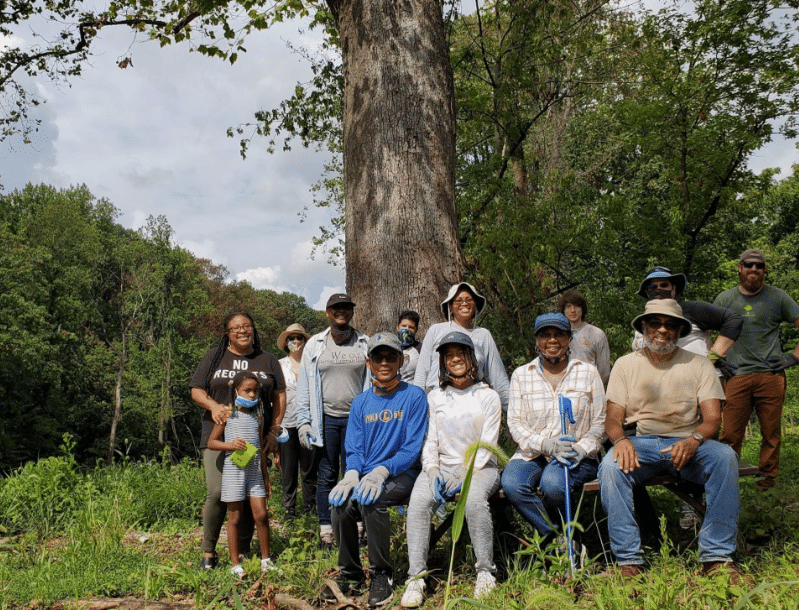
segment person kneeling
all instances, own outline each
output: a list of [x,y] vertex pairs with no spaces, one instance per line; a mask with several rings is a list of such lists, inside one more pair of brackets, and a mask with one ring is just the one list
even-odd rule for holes
[[[368,606],[377,606],[388,602],[394,596],[393,570],[390,558],[390,518],[387,507],[406,504],[420,469],[419,459],[427,423],[427,400],[423,390],[400,380],[398,373],[403,361],[402,348],[394,331],[379,332],[369,340],[367,364],[374,386],[353,400],[345,439],[346,461],[346,474],[329,494],[333,531],[339,552],[339,578],[336,582],[343,594],[357,594],[364,588],[365,576],[359,553],[358,519],[362,516],[367,538],[371,575]],[[326,585],[319,596],[326,601],[336,601],[335,594]]]
[[[467,335],[458,331],[447,334],[436,348],[439,354],[439,386],[428,394],[429,412],[428,429],[422,453],[422,472],[416,480],[409,504],[407,529],[409,557],[409,580],[400,604],[404,607],[418,607],[424,602],[424,578],[430,539],[430,521],[436,506],[453,497],[460,490],[468,463],[464,462],[467,449],[477,441],[497,445],[502,413],[500,397],[479,376],[473,343]],[[466,518],[476,558],[477,580],[474,595],[477,599],[495,587],[492,536],[492,523],[488,500],[498,490],[500,479],[494,454],[485,449],[478,449],[466,503]]]

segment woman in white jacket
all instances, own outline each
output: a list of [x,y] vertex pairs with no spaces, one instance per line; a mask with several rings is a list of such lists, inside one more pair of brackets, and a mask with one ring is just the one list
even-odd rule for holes
[[[452,498],[460,489],[468,465],[465,461],[466,449],[477,441],[497,445],[502,411],[499,394],[480,379],[474,347],[470,338],[464,333],[455,331],[444,336],[437,347],[439,355],[439,386],[428,393],[429,415],[428,429],[422,452],[422,471],[415,483],[409,504],[407,523],[409,558],[409,580],[400,604],[404,607],[418,607],[423,603],[425,585],[423,576],[427,569],[426,561],[430,542],[430,521],[438,503]],[[466,518],[476,558],[477,579],[474,597],[480,597],[494,588],[496,567],[493,561],[492,524],[488,499],[499,488],[500,478],[494,454],[486,449],[478,449],[466,506]]]

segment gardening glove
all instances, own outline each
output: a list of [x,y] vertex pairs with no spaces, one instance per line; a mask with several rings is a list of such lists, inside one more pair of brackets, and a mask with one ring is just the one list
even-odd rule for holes
[[383,490],[385,481],[389,474],[388,468],[382,466],[378,466],[362,478],[355,491],[355,497],[360,505],[367,505],[376,502]]
[[437,498],[441,498],[442,503],[453,499],[462,489],[462,481],[458,481],[457,485],[453,485],[456,479],[453,479],[448,485],[445,479],[442,477],[439,485]]
[[568,460],[577,456],[573,449],[574,437],[546,438],[542,444],[542,449],[543,453],[550,456],[554,459],[563,464],[568,466]]
[[313,433],[312,427],[307,423],[299,425],[298,434],[300,443],[304,449],[309,450],[309,451],[314,449],[314,445],[317,441],[316,437]]
[[587,456],[587,451],[581,446],[576,444],[573,445],[573,449],[576,454],[576,457],[571,459],[569,466],[570,471],[571,470],[578,466],[581,461]]
[[714,365],[725,379],[729,379],[734,376],[737,372],[738,367],[730,363],[724,358],[720,358],[715,361]]
[[439,485],[444,484],[444,478],[438,467],[432,467],[427,471],[429,480],[430,489],[435,499],[439,504],[443,504],[446,501],[440,496]]
[[799,364],[799,359],[791,353],[780,356],[773,356],[768,359],[772,367],[772,372],[781,372],[789,368]]
[[347,500],[351,492],[358,484],[360,479],[358,471],[353,469],[347,471],[342,479],[331,491],[329,495],[329,504],[336,507],[344,504]]

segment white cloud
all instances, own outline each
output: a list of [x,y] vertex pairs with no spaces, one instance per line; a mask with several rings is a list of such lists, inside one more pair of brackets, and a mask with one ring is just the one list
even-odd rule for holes
[[319,300],[316,304],[312,305],[312,309],[324,311],[326,307],[327,302],[331,295],[345,292],[345,288],[341,286],[325,286],[322,290]]
[[178,245],[192,253],[197,257],[209,260],[216,264],[226,265],[227,261],[227,256],[221,252],[216,241],[211,239],[205,239],[200,242],[188,240],[183,241],[178,240]]
[[246,270],[236,274],[236,279],[240,281],[246,281],[256,289],[272,290],[278,293],[286,292],[290,292],[290,289],[282,284],[281,277],[281,267],[279,265],[272,267],[260,267]]

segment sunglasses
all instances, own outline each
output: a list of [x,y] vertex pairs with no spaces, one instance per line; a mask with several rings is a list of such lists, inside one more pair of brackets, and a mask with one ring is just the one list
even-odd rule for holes
[[394,364],[398,362],[400,358],[399,354],[393,352],[391,353],[382,353],[384,354],[376,353],[371,355],[370,358],[371,361],[377,364],[387,363],[390,364]]
[[669,331],[674,331],[678,330],[682,325],[678,322],[670,320],[665,320],[654,318],[647,319],[645,323],[649,328],[655,330],[665,327]]
[[741,263],[742,266],[747,269],[750,269],[754,267],[759,270],[763,270],[766,266],[764,262],[746,261]]

